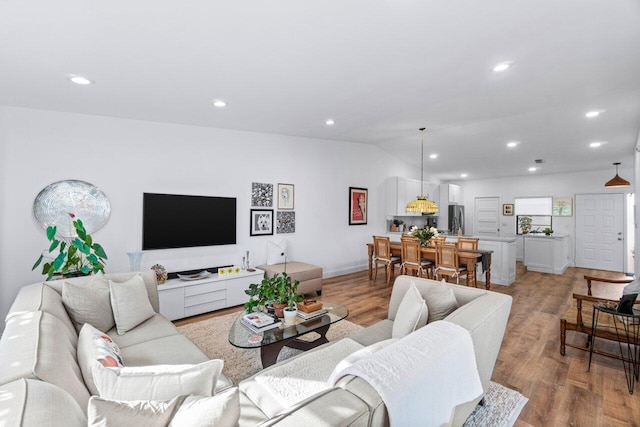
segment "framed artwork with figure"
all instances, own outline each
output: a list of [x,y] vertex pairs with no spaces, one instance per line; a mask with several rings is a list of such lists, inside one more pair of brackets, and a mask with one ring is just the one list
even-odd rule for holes
[[250,236],[267,235],[273,235],[274,218],[273,214],[273,210],[265,209],[250,209]]
[[367,224],[367,214],[368,192],[366,188],[349,187],[349,225],[363,225]]
[[294,210],[294,184],[288,184],[278,183],[277,193],[278,195],[278,210]]

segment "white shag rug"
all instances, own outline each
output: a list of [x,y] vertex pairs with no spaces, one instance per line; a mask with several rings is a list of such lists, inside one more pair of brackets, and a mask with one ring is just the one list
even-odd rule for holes
[[[232,346],[228,340],[228,332],[239,313],[229,314],[178,327],[180,331],[188,337],[211,359],[221,359],[225,361],[224,370],[225,375],[236,384],[261,370],[260,355],[259,349],[242,349]],[[521,394],[496,383],[492,382],[485,397],[485,404],[478,406],[464,424],[465,427],[507,427],[512,426],[515,422],[528,399]],[[328,341],[335,341],[362,327],[346,320],[332,324],[327,334]],[[300,350],[284,347],[279,356],[278,361],[286,359],[300,353]]]

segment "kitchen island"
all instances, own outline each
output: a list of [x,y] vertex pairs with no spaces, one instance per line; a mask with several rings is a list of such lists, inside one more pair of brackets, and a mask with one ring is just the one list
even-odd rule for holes
[[528,270],[561,275],[569,267],[568,252],[568,234],[555,233],[548,236],[542,233],[530,233],[524,235],[524,264]]
[[[495,284],[508,286],[515,281],[516,273],[516,237],[471,236],[462,236],[465,237],[471,237],[478,238],[478,250],[492,251],[491,266],[491,284]],[[456,235],[447,236],[447,242],[454,243],[458,240]],[[478,282],[484,282],[484,274],[476,274]]]

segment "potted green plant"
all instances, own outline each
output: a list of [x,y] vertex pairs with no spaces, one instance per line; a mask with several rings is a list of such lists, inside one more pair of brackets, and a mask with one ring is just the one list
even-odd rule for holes
[[285,323],[290,324],[294,324],[297,314],[297,303],[303,300],[302,296],[297,294],[297,290],[299,285],[299,281],[291,282],[290,277],[286,288],[287,300],[287,306],[283,310],[284,319]]
[[530,232],[531,228],[532,218],[528,216],[520,216],[518,221],[519,221],[520,228],[522,232],[522,234],[526,234]]
[[544,235],[550,236],[553,232],[553,230],[549,227],[547,227],[542,231],[546,234]]
[[409,233],[420,240],[421,246],[425,247],[428,246],[429,241],[433,236],[438,236],[438,232],[435,227],[427,228],[420,229],[415,226],[411,228],[411,232]]
[[52,261],[44,263],[42,270],[42,274],[47,276],[47,280],[58,274],[67,277],[82,275],[86,275],[100,271],[104,272],[104,263],[108,258],[106,253],[101,245],[94,242],[92,236],[88,234],[81,220],[75,218],[74,213],[69,213],[77,237],[71,237],[65,238],[61,236],[57,236],[57,225],[47,227],[46,234],[47,238],[50,242],[48,250],[43,251],[31,269],[34,270],[41,264],[45,257],[45,251],[49,254],[53,254],[57,250],[57,255],[51,257]]
[[245,305],[245,309],[247,313],[262,309],[272,302],[278,318],[284,316],[283,310],[288,304],[289,299],[292,298],[295,304],[299,299],[296,298],[296,292],[299,285],[299,281],[292,282],[290,277],[285,271],[281,274],[275,273],[272,277],[268,277],[267,273],[264,274],[263,279],[260,284],[250,284],[249,288],[244,292],[251,297]]

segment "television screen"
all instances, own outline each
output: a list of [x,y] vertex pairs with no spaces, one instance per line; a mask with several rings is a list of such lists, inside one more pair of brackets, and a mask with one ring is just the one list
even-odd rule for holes
[[142,249],[147,250],[236,244],[236,198],[197,196],[143,193],[143,234]]

